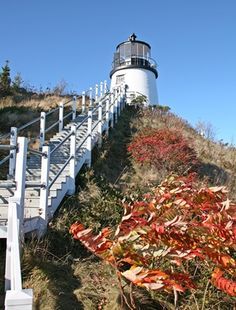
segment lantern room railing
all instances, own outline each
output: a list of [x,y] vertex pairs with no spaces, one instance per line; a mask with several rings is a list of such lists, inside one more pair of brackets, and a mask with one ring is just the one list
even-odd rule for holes
[[112,69],[110,75],[111,77],[113,73],[118,70],[128,68],[142,68],[150,70],[155,73],[156,78],[158,77],[158,73],[156,67],[157,69],[157,64],[154,59],[150,58],[151,57],[143,58],[135,56],[130,56],[132,57],[128,57],[124,58],[120,57],[115,58],[112,64]]

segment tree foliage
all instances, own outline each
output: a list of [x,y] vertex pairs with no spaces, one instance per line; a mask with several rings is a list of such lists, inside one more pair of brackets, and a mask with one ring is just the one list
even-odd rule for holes
[[14,78],[12,83],[12,87],[13,91],[17,92],[22,90],[23,79],[22,78],[20,73],[18,72]]
[[138,95],[138,96],[133,99],[132,98],[131,104],[137,106],[137,105],[140,106],[145,105],[143,104],[147,103],[147,97],[144,95]]
[[197,188],[193,173],[187,177],[170,176],[156,188],[153,189],[139,200],[124,204],[124,215],[113,236],[111,228],[104,228],[97,236],[93,235],[92,229],[87,229],[80,223],[76,222],[71,226],[70,231],[74,238],[80,240],[89,250],[109,263],[116,269],[119,276],[136,285],[151,290],[179,291],[183,292],[196,286],[194,275],[187,271],[188,262],[207,262],[207,269],[213,270],[212,275],[212,282],[215,286],[231,296],[236,296],[236,262],[232,254],[236,247],[236,206],[227,199],[227,192],[225,187]]
[[166,113],[170,111],[172,109],[168,106],[164,105],[159,105],[159,104],[155,106],[156,109],[162,113]]
[[0,93],[3,95],[8,95],[10,92],[11,83],[10,72],[9,61],[6,61],[5,65],[2,68],[2,72],[0,74]]

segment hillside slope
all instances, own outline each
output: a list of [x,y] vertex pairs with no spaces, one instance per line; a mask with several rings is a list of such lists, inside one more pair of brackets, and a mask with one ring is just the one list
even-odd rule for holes
[[[130,106],[123,113],[116,127],[111,131],[109,139],[105,140],[102,150],[95,149],[93,155],[93,168],[89,170],[85,169],[77,179],[77,191],[75,195],[65,199],[55,219],[50,224],[46,236],[40,241],[32,239],[27,240],[23,255],[23,264],[24,286],[34,288],[34,294],[36,309],[68,309],[68,304],[71,309],[111,309],[129,309],[121,303],[119,284],[113,269],[88,252],[78,241],[72,239],[69,233],[69,228],[71,224],[78,220],[98,232],[102,228],[108,226],[115,228],[123,215],[122,200],[126,197],[131,199],[145,192],[151,187],[159,184],[170,172],[164,166],[158,169],[152,166],[141,165],[134,162],[127,150],[129,143],[139,134],[149,129],[170,128],[181,132],[191,144],[197,154],[199,161],[198,171],[200,177],[199,182],[207,182],[211,185],[226,185],[229,189],[229,195],[231,199],[236,199],[235,181],[236,169],[236,151],[234,147],[215,142],[202,136],[185,121],[170,112],[164,112],[158,109],[150,110],[137,110]],[[208,283],[208,274],[201,274],[199,270],[201,264],[195,271],[199,277],[199,288],[193,292],[180,295],[179,300],[179,309],[200,309],[204,305],[204,309],[234,309],[235,299],[228,296],[218,291]],[[174,309],[174,297],[165,293],[152,294],[140,289],[134,289],[136,309]]]

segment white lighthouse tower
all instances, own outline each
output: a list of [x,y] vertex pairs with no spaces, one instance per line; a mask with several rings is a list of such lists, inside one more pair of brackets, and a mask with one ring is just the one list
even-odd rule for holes
[[158,105],[158,97],[157,92],[156,81],[158,74],[156,67],[156,63],[151,57],[151,48],[149,44],[142,41],[136,40],[136,35],[132,34],[127,41],[120,43],[116,48],[112,65],[112,69],[110,73],[111,83],[111,89],[115,88],[124,83],[127,87],[128,103],[132,102],[132,99],[138,96],[142,95],[146,96],[147,101],[146,105]]

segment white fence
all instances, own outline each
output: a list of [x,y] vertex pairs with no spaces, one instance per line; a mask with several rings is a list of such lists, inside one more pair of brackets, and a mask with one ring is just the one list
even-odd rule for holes
[[[0,165],[9,160],[9,167],[8,180],[0,184],[0,188],[12,188],[14,191],[14,196],[9,199],[8,211],[7,228],[6,271],[5,270],[6,290],[6,294],[5,305],[6,309],[32,309],[33,299],[33,294],[32,290],[26,290],[22,289],[22,285],[20,261],[20,251],[24,238],[24,230],[23,223],[24,219],[25,193],[25,188],[36,188],[40,189],[39,205],[40,213],[40,221],[32,230],[37,230],[39,235],[43,234],[53,213],[49,217],[48,206],[48,202],[49,192],[53,185],[67,168],[69,179],[65,193],[70,195],[75,192],[75,180],[77,173],[85,162],[90,168],[94,134],[97,138],[95,142],[101,147],[104,131],[107,136],[111,127],[113,127],[125,105],[126,101],[126,91],[124,86],[122,85],[108,93],[106,82],[100,84],[100,97],[98,94],[99,85],[96,85],[94,98],[92,88],[87,92],[82,92],[82,99],[81,114],[77,115],[76,106],[76,97],[65,103],[60,103],[59,107],[48,112],[41,112],[40,117],[19,128],[12,127],[10,134],[10,146],[0,145],[0,149],[10,149],[9,155],[0,161]],[[27,157],[30,153],[33,156],[40,156],[41,160],[41,177],[39,182],[26,181]],[[39,122],[39,134],[40,146],[38,150],[33,150],[28,147],[28,139],[25,137],[18,137],[19,131],[24,129],[37,122]],[[51,159],[55,152],[59,149],[64,147],[69,144],[69,155],[52,179],[49,178]],[[46,134],[58,125],[58,133],[62,132],[64,127],[64,120],[71,116],[70,130],[60,141],[57,145],[52,148],[46,139]],[[48,117],[58,110],[58,120],[53,123],[48,127],[46,125]],[[76,137],[78,133],[82,131],[82,127],[85,132],[78,145]],[[71,102],[71,111],[65,115],[64,106]],[[78,155],[83,148],[85,154],[80,158]],[[86,95],[90,103],[86,106]],[[7,135],[0,137],[6,139]],[[58,206],[53,209],[55,211]]]

